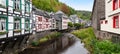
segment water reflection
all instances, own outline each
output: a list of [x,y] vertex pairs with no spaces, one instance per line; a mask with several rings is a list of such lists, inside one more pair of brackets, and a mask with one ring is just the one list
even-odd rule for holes
[[88,54],[89,52],[88,53],[87,49],[84,48],[84,44],[82,44],[80,40],[76,38],[76,42],[74,44],[64,51],[59,53],[60,54]]

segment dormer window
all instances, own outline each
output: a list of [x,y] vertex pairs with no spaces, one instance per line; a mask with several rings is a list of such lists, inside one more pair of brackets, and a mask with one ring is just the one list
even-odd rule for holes
[[118,0],[113,0],[113,10],[119,9],[118,8],[119,4],[118,6]]

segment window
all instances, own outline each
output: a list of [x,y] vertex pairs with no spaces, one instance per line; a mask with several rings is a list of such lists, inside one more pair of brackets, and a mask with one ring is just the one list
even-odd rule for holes
[[42,24],[39,24],[38,27],[40,29],[42,29]]
[[14,29],[20,29],[20,20],[15,20],[14,25]]
[[42,17],[38,17],[38,21],[42,21]]
[[101,19],[100,23],[103,24],[103,21]]
[[105,20],[105,24],[109,23],[107,22],[109,21]]
[[1,18],[0,19],[0,31],[6,30],[6,20]]
[[30,8],[29,6],[29,2],[27,0],[25,3],[25,12],[29,12]]
[[28,30],[29,30],[29,21],[26,20],[25,25],[25,29]]
[[114,16],[113,19],[113,28],[119,28],[119,16]]
[[55,24],[53,24],[53,28],[55,28]]
[[48,22],[48,19],[46,19],[46,22]]
[[113,10],[116,10],[118,7],[118,0],[113,0]]
[[3,7],[1,8],[6,7],[6,0],[0,0],[0,7]]
[[14,6],[15,4],[14,8],[16,9],[20,9],[20,0],[14,0]]
[[53,19],[53,23],[55,23],[55,19]]

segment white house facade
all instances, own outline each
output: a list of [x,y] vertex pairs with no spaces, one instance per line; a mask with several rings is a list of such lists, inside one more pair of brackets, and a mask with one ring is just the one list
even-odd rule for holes
[[0,53],[5,49],[8,44],[9,46],[9,43],[13,44],[13,46],[15,45],[14,42],[15,44],[17,40],[19,43],[18,45],[20,46],[20,45],[23,39],[24,41],[24,38],[27,42],[27,39],[32,32],[32,23],[31,14],[30,16],[32,9],[32,2],[29,0],[0,0]]
[[113,33],[120,34],[120,0],[105,0],[105,8],[106,6],[105,11],[105,16],[106,18],[105,19],[100,21],[101,25],[101,30],[104,31],[110,32]]

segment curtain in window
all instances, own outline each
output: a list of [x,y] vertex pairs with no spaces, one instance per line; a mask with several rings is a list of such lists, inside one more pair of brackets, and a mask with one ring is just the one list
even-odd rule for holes
[[2,30],[6,30],[5,29],[6,26],[4,25],[6,25],[5,22],[1,22]]

